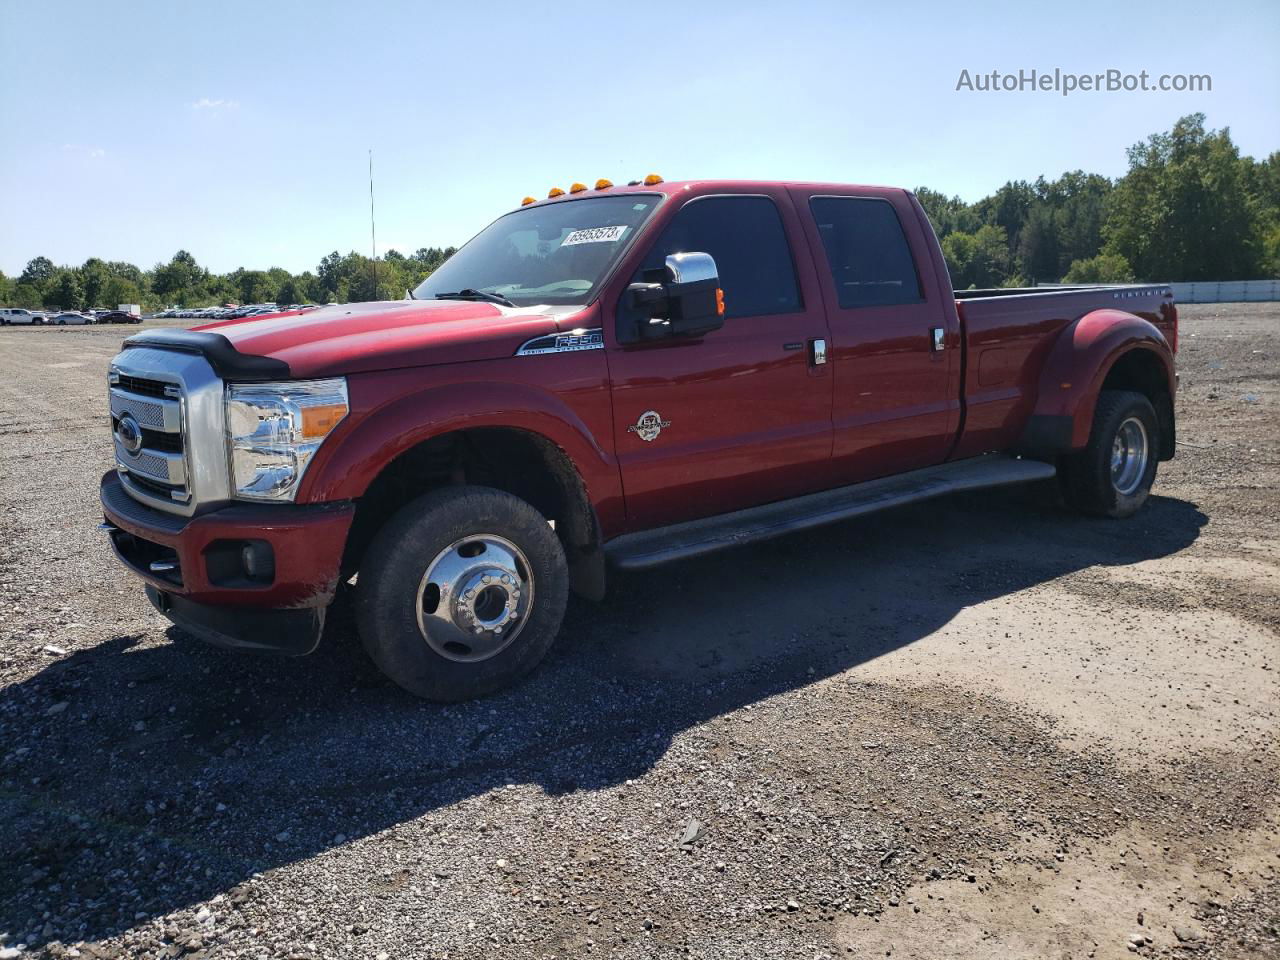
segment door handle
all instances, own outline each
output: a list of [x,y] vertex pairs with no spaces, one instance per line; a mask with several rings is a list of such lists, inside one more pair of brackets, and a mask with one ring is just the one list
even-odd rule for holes
[[945,329],[941,327],[935,327],[931,329],[931,349],[936,352],[944,350],[946,345],[945,340]]
[[818,338],[809,340],[809,357],[811,366],[819,366],[827,363],[827,345],[825,339]]

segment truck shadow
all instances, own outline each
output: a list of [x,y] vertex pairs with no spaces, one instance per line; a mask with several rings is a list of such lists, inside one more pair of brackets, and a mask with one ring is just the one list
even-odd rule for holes
[[225,892],[234,903],[249,878],[512,783],[533,783],[551,794],[606,788],[642,775],[663,757],[674,735],[727,711],[847,670],[934,633],[964,609],[1096,565],[1126,565],[1169,555],[1191,545],[1208,519],[1192,503],[1156,496],[1138,517],[1123,523],[1069,517],[1030,490],[984,492],[909,508],[616,580],[609,603],[572,605],[561,642],[545,666],[518,688],[481,702],[447,707],[417,702],[390,685],[367,663],[342,612],[333,618],[320,653],[298,660],[267,659],[210,649],[170,629],[168,642],[123,635],[55,663],[0,696],[0,881],[0,927],[18,939],[96,941]]

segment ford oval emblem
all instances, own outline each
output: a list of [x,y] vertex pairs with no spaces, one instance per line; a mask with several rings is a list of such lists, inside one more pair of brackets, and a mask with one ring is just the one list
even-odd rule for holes
[[142,428],[132,414],[124,413],[117,421],[116,436],[119,442],[129,454],[135,456],[141,451],[143,444]]

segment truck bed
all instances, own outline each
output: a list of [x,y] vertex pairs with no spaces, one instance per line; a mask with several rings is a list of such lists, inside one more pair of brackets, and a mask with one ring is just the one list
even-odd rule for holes
[[1171,290],[1166,284],[1143,285],[1012,288],[955,291],[956,305],[963,329],[965,424],[955,455],[956,459],[1011,447],[1018,439],[1037,400],[1040,374],[1059,332],[1086,314],[1103,309],[1116,309],[1151,321],[1176,350],[1176,311]]

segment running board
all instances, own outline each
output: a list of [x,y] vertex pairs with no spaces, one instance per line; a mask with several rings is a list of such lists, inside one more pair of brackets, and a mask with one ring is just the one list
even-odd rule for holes
[[605,544],[606,557],[614,567],[626,570],[646,569],[671,561],[770,538],[951,493],[1047,479],[1057,472],[1052,464],[1000,455],[990,455],[941,465],[729,513],[618,537]]

